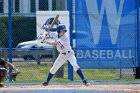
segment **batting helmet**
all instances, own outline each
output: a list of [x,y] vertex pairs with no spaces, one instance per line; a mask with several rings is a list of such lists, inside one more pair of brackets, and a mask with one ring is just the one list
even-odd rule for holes
[[57,32],[64,31],[66,32],[66,26],[63,24],[59,24],[57,27]]

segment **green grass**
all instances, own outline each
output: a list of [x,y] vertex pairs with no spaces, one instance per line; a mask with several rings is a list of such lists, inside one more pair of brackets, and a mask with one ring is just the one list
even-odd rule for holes
[[[17,82],[42,82],[46,79],[47,75],[48,74],[50,69],[52,66],[52,64],[44,64],[46,65],[37,66],[39,65],[33,66],[20,66],[16,67],[20,70],[21,70],[21,72],[19,76],[17,78]],[[86,79],[91,80],[95,80],[110,81],[133,81],[131,82],[136,81],[140,81],[139,79],[128,78],[124,78],[119,80],[115,80],[115,79],[117,76],[117,70],[113,69],[82,69],[83,72],[86,78]],[[55,77],[50,81],[55,82],[69,82],[68,77],[68,70],[67,66],[64,66],[64,77],[62,78],[55,78]],[[80,79],[76,73],[75,71],[74,73],[74,81],[79,81]]]

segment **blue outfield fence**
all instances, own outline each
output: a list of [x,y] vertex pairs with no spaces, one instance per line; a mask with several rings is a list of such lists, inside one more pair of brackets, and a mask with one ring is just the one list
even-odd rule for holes
[[[76,0],[75,3],[75,14],[76,20],[75,24],[76,32],[76,39],[77,59],[79,64],[84,68],[113,68],[130,68],[134,66],[138,67],[139,66],[137,62],[137,44],[140,42],[137,42],[137,38],[139,30],[138,27],[139,24],[137,20],[138,20],[138,7],[137,0],[85,0]],[[134,63],[132,61],[133,58]]]

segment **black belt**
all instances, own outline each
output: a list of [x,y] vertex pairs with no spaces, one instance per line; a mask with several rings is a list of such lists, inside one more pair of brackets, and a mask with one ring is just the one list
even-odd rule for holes
[[64,52],[61,54],[67,55],[65,54],[70,53],[70,51],[66,51],[68,52]]

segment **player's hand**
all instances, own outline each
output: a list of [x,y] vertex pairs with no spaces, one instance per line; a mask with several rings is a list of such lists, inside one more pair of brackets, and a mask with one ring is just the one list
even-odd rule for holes
[[48,32],[44,32],[43,35],[43,37],[48,37],[49,32],[48,34]]
[[41,43],[46,43],[48,38],[49,38],[49,33],[48,32],[44,32],[41,40]]

